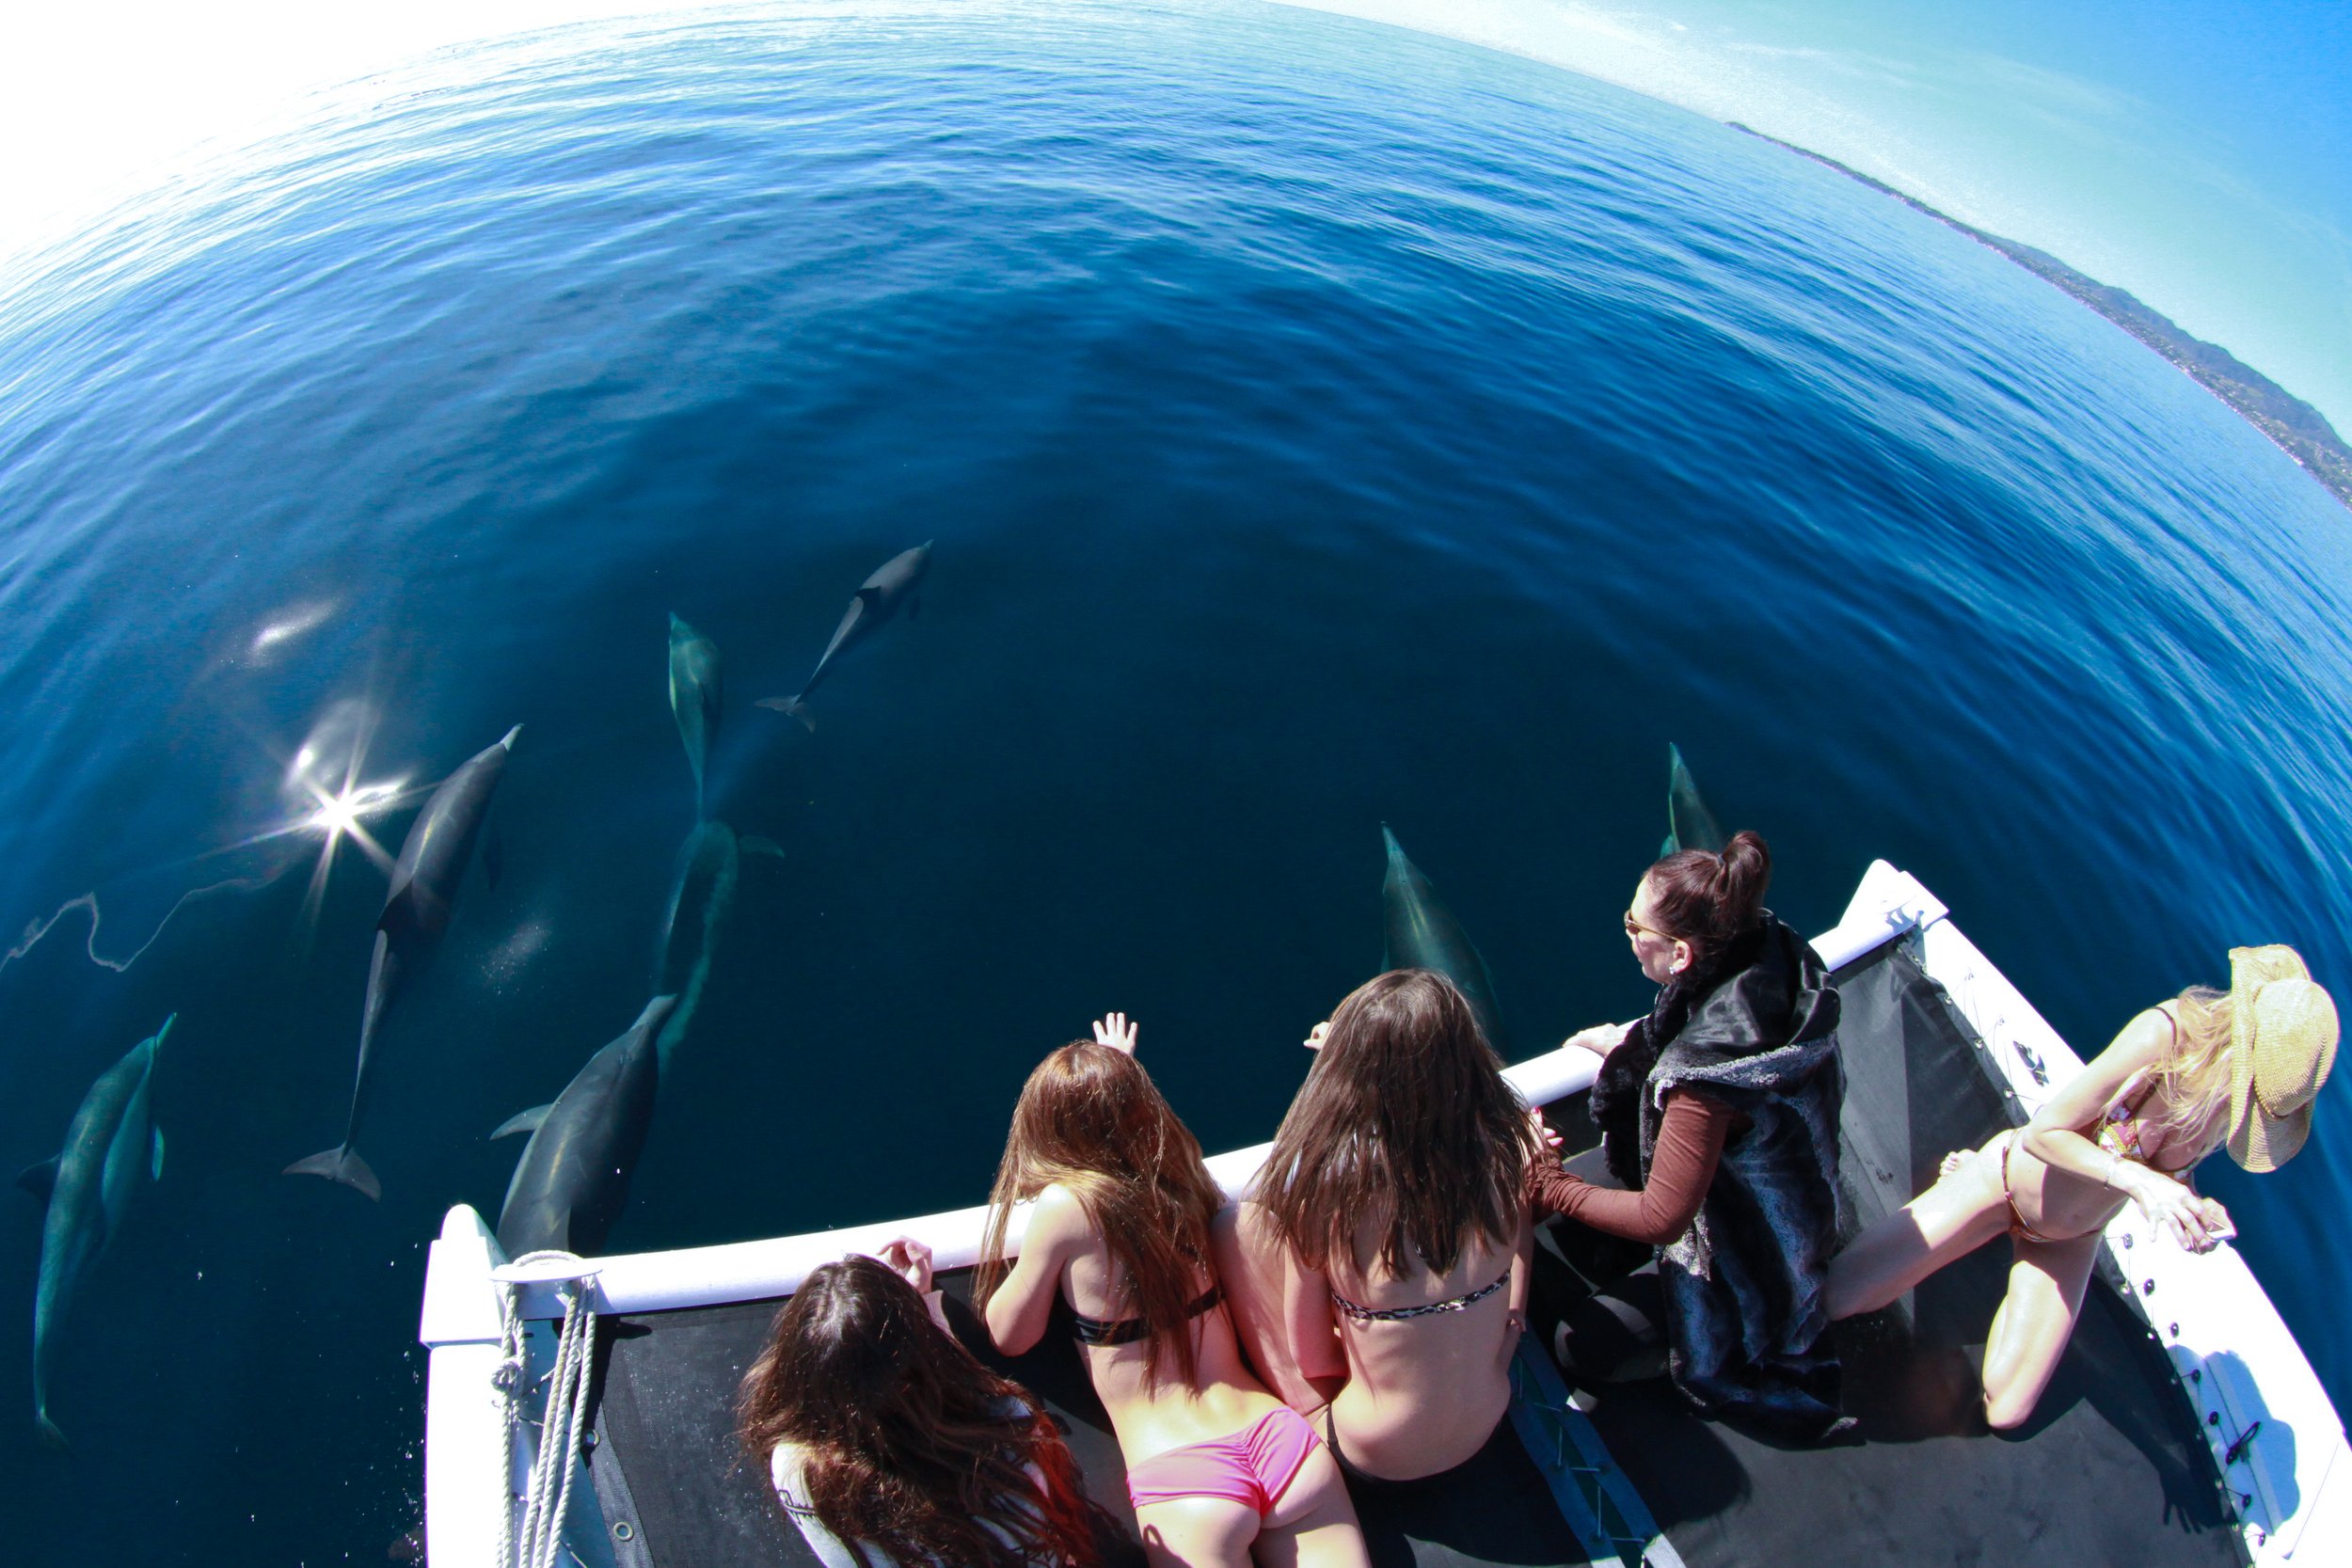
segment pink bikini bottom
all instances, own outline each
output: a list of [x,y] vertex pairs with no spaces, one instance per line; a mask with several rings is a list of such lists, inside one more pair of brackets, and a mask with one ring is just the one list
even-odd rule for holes
[[1126,1480],[1134,1506],[1201,1497],[1232,1500],[1252,1508],[1263,1517],[1270,1513],[1321,1440],[1296,1411],[1281,1406],[1241,1432],[1167,1451],[1130,1467]]

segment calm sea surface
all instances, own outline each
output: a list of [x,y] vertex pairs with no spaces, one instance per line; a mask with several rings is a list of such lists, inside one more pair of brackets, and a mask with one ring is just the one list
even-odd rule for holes
[[[1302,1071],[1299,1036],[1377,962],[1384,819],[1484,945],[1520,1054],[1646,1001],[1615,920],[1662,832],[1666,744],[1679,741],[1719,816],[1772,840],[1780,912],[1821,929],[1875,857],[1916,872],[2078,1049],[2189,981],[2225,981],[2231,943],[2285,940],[2352,1000],[2346,871],[2352,517],[2225,407],[2108,325],[1995,255],[1838,176],[1708,121],[1527,62],[1304,12],[1208,5],[797,8],[649,31],[569,32],[441,59],[124,213],[6,285],[0,341],[0,931],[66,913],[0,973],[0,1157],[46,1157],[96,1074],[176,1010],[154,1093],[170,1156],[66,1323],[53,1404],[73,1457],[32,1445],[30,1317],[40,1223],[28,1200],[0,1211],[0,1449],[16,1560],[231,1564],[378,1562],[421,1508],[422,1245],[454,1201],[496,1212],[516,1148],[485,1134],[557,1090],[644,1002],[693,785],[666,700],[667,615],[679,612],[724,650],[711,811],[785,852],[751,858],[614,1246],[735,1240],[977,1200],[1027,1067],[1105,1007],[1134,1012],[1159,1081],[1212,1148],[1266,1137]],[[347,840],[323,873],[318,832],[251,841],[308,811],[287,771],[308,739],[325,778],[428,784],[521,722],[502,793],[503,876],[468,881],[444,951],[391,1027],[363,1143],[385,1199],[278,1173],[342,1128],[381,873]],[[2345,1404],[2352,1072],[2328,1085],[2311,1150],[2277,1178],[2211,1170],[2254,1265]],[[900,548],[938,541],[919,618],[896,620],[827,677],[814,735],[752,701],[798,689],[858,581]],[[366,818],[395,850],[410,811]]]

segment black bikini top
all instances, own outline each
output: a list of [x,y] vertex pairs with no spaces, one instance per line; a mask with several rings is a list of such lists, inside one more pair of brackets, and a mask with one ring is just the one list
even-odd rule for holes
[[[1073,1312],[1074,1338],[1085,1345],[1118,1345],[1137,1342],[1147,1338],[1150,1329],[1143,1318],[1108,1320],[1092,1318]],[[1217,1306],[1222,1300],[1221,1286],[1214,1283],[1185,1307],[1187,1319],[1199,1317]]]

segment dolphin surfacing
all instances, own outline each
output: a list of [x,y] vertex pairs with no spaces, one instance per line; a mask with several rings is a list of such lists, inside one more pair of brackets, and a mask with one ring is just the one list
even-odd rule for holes
[[677,999],[658,1037],[658,1056],[665,1067],[687,1033],[707,984],[723,930],[732,917],[745,852],[783,858],[783,850],[766,838],[739,835],[725,820],[711,818],[699,823],[679,847],[674,887],[654,967],[652,990]]
[[56,1329],[84,1279],[119,1228],[139,1189],[161,1177],[164,1162],[164,1138],[153,1123],[151,1096],[154,1061],[176,1019],[176,1013],[98,1078],[75,1112],[57,1157],[25,1170],[17,1184],[46,1201],[35,1305],[33,1386],[37,1431],[46,1446],[62,1450],[67,1442],[47,1410]]
[[706,815],[706,775],[708,753],[720,726],[723,687],[721,654],[716,644],[673,612],[669,631],[669,693],[671,705],[694,779],[697,819]]
[[516,725],[498,742],[467,761],[436,789],[405,836],[377,926],[363,1011],[357,1072],[345,1133],[341,1145],[289,1164],[283,1174],[312,1174],[351,1186],[373,1200],[380,1200],[380,1183],[355,1146],[372,1083],[371,1070],[379,1032],[405,983],[436,951],[451,922],[453,901],[520,725]]
[[834,660],[889,619],[903,601],[912,619],[920,610],[914,592],[928,566],[934,540],[899,553],[870,575],[855,593],[820,659],[800,691],[791,698],[765,698],[754,705],[795,717],[813,733],[816,723],[805,703],[828,673]]
[[1387,853],[1387,868],[1382,890],[1385,923],[1384,969],[1424,968],[1442,974],[1464,993],[1491,1048],[1506,1055],[1508,1048],[1486,964],[1456,919],[1438,898],[1430,881],[1407,857],[1386,822],[1381,824]]
[[1727,838],[1698,792],[1695,781],[1677,745],[1670,742],[1670,771],[1668,800],[1669,832],[1661,848],[1661,859],[1686,847],[1722,853]]
[[496,1229],[500,1244],[510,1259],[552,1249],[591,1257],[601,1249],[611,1226],[620,1213],[653,1117],[660,1075],[655,1038],[678,999],[663,994],[650,1001],[628,1030],[597,1052],[551,1104],[525,1112],[501,1126],[492,1137],[532,1132],[511,1180]]

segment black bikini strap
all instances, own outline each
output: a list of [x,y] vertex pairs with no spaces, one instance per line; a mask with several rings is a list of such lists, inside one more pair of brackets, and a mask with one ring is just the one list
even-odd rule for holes
[[[1141,1317],[1117,1320],[1096,1319],[1073,1312],[1073,1335],[1081,1344],[1110,1346],[1138,1342],[1148,1338],[1149,1326]],[[1213,1282],[1205,1291],[1186,1305],[1185,1313],[1187,1319],[1199,1317],[1216,1307],[1222,1300],[1221,1285]]]

